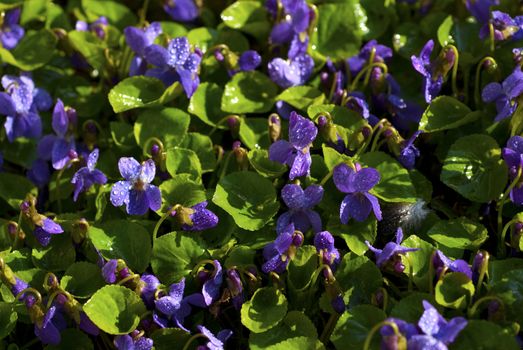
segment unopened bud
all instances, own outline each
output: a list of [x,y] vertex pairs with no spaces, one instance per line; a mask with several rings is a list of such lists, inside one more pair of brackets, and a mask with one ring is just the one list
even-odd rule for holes
[[272,113],[269,117],[268,123],[269,127],[269,136],[272,142],[273,142],[277,141],[280,137],[281,133],[281,122],[280,117],[276,114]]

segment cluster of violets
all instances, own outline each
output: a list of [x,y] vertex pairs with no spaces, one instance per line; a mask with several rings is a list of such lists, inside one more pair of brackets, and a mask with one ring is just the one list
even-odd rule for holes
[[[97,168],[100,150],[98,145],[80,141],[77,111],[36,86],[28,72],[18,76],[4,75],[1,80],[4,91],[0,93],[0,114],[7,117],[3,128],[10,143],[21,137],[38,140],[38,154],[26,176],[40,188],[48,186],[53,172],[60,173],[72,167],[75,171],[71,181],[74,201],[78,201],[95,186],[110,184],[110,202],[115,207],[124,207],[127,215],[140,216],[153,212],[177,218],[180,231],[204,231],[218,226],[219,217],[207,208],[207,200],[188,208],[174,203],[166,203],[159,188],[158,163],[155,159],[138,160],[132,157],[120,157],[117,166],[122,179],[112,179]],[[276,239],[264,247],[261,270],[265,275],[283,274],[306,239],[311,238],[324,271],[325,280],[332,282],[341,258],[334,236],[325,229],[326,225],[315,208],[321,203],[324,193],[323,183],[303,187],[298,179],[310,176],[312,163],[311,150],[318,134],[327,135],[328,145],[344,155],[353,156],[354,152],[333,127],[333,121],[323,115],[315,120],[303,117],[283,101],[277,101],[278,115],[288,120],[288,138],[276,137],[268,150],[269,159],[288,166],[288,183],[281,188],[280,197],[287,209],[278,216],[275,223]],[[423,107],[407,99],[387,67],[393,55],[393,49],[370,39],[356,56],[347,58],[344,63],[328,61],[318,74],[330,102],[347,108],[361,116],[373,130],[378,130],[384,137],[389,150],[406,169],[413,169],[421,152],[414,144],[422,131],[413,129],[420,121]],[[151,272],[137,275],[120,259],[105,260],[100,254],[99,267],[106,284],[123,284],[138,293],[152,316],[142,322],[136,331],[113,338],[116,349],[153,349],[153,340],[146,335],[150,329],[175,327],[193,333],[186,323],[196,309],[209,309],[230,301],[238,311],[246,299],[243,272],[235,268],[224,268],[219,260],[203,261],[194,270],[199,291],[185,296],[185,279],[166,287]],[[249,50],[237,55],[224,46],[210,49],[216,60],[225,65],[230,76],[242,72],[265,69],[272,81],[282,88],[303,85],[311,78],[315,69],[314,60],[308,53],[310,35],[315,24],[317,14],[305,0],[266,0],[266,7],[274,23],[269,40],[276,57],[265,63],[257,51]],[[128,75],[156,77],[167,87],[178,81],[189,99],[200,85],[199,71],[204,52],[190,45],[187,37],[176,37],[161,45],[162,28],[160,22],[153,22],[142,28],[129,27],[124,30],[126,42],[133,54]],[[56,276],[49,274],[45,286],[51,297],[43,298],[24,281],[7,273],[8,266],[2,266],[2,278],[16,298],[25,304],[34,327],[34,332],[43,344],[60,344],[60,332],[72,321],[87,334],[96,336],[101,332],[82,310],[81,304],[60,286]],[[424,312],[416,325],[394,318],[388,318],[380,330],[383,349],[398,349],[401,343],[408,349],[446,349],[467,325],[466,318],[457,317],[447,320],[427,301],[423,301]],[[380,202],[372,189],[382,180],[378,169],[348,161],[334,167],[331,173],[334,186],[344,196],[339,205],[339,222],[345,225],[351,221],[364,222],[371,214],[380,222],[383,218]],[[422,95],[428,104],[439,95],[451,72],[458,65],[455,47],[444,47],[435,58],[431,57],[436,45],[431,39],[411,60],[413,69],[423,77]],[[513,18],[499,11],[490,11],[496,0],[475,1],[467,0],[466,7],[482,26],[478,38],[500,42],[523,38],[523,16]],[[484,103],[494,103],[497,111],[496,122],[511,117],[519,106],[519,98],[523,93],[523,72],[517,63],[513,72],[500,83],[492,81],[482,89],[481,97]],[[38,206],[40,198],[28,197],[20,206],[20,217],[32,230],[32,236],[42,246],[49,245],[53,236],[64,232],[59,222],[41,213]],[[395,239],[379,248],[365,242],[379,269],[397,276],[405,271],[405,256],[419,249],[402,246],[403,232],[398,226]],[[510,181],[520,181],[509,191],[512,203],[523,206],[523,136],[512,136],[501,153],[509,169]],[[471,267],[464,259],[451,260],[438,249],[433,255],[431,263],[437,279],[450,272],[460,272],[476,284],[484,259],[482,252],[477,254]],[[25,32],[18,24],[20,10],[15,8],[5,14],[0,32],[0,41],[5,49],[14,49]],[[200,15],[198,6],[194,0],[163,1],[163,8],[176,22],[193,23]],[[208,339],[199,349],[223,349],[233,330],[223,329],[214,333],[203,325],[196,325],[197,331]],[[103,39],[108,19],[101,17],[93,23],[77,22],[77,31],[91,31]],[[367,81],[372,92],[370,97],[353,88],[350,77]],[[334,293],[330,301],[334,310],[341,315],[346,309],[342,293]],[[44,135],[40,113],[52,110],[52,133]],[[520,50],[514,49],[516,63],[523,58]],[[390,114],[389,120],[380,120],[377,115]],[[248,276],[261,277],[258,271],[250,271]],[[13,225],[12,230],[18,235],[20,229]],[[0,152],[0,170],[4,160]]]

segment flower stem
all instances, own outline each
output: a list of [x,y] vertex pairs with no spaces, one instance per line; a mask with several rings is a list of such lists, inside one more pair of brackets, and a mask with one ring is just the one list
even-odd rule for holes
[[499,238],[498,251],[498,256],[500,257],[504,257],[506,253],[505,248],[504,250],[504,245],[506,234],[508,230],[511,226],[512,225],[518,222],[518,220],[514,219],[513,219],[506,223],[501,232],[501,234]]
[[[386,75],[388,74],[388,68],[386,64],[379,62],[373,62],[364,68],[357,74],[352,83],[350,87],[349,93],[350,92],[355,90],[359,81],[363,75],[372,70],[372,68],[377,67],[382,68],[383,70],[383,74]],[[366,87],[366,85],[364,82],[364,87]]]
[[459,62],[459,52],[457,48],[453,45],[447,45],[446,48],[452,50],[455,56],[455,60],[452,67],[452,71],[451,82],[453,94],[456,98],[458,96],[457,79],[457,73]]
[[483,252],[484,256],[482,264],[481,262],[481,267],[478,279],[476,286],[475,292],[476,294],[480,290],[483,283],[484,278],[488,271],[488,264],[490,257],[489,253],[485,251]]
[[401,334],[397,326],[394,322],[386,321],[382,321],[374,326],[370,331],[367,336],[364,343],[363,350],[369,350],[370,348],[371,342],[374,335],[381,327],[389,325],[393,330],[395,335],[399,337],[401,336]]
[[326,344],[329,340],[332,333],[337,323],[337,322],[341,315],[336,312],[332,314],[331,314],[326,325],[325,326],[323,330],[319,340],[324,344],[326,345]]
[[189,345],[195,340],[199,338],[207,338],[206,336],[201,333],[200,333],[193,335],[185,344],[182,350],[187,350],[189,349]]
[[10,251],[16,250],[18,243],[21,227],[20,229],[23,216],[23,212],[21,209],[17,223],[17,227],[14,239],[13,244]]
[[482,59],[478,64],[476,68],[474,88],[474,98],[476,109],[478,109],[480,105],[481,101],[480,89],[482,68],[486,62],[490,62],[494,65],[497,65],[495,59],[489,56],[488,56]]
[[158,232],[161,225],[170,215],[172,211],[173,210],[168,210],[167,212],[163,214],[156,224],[154,229],[153,232],[152,238],[153,242],[153,247],[156,241]]
[[498,297],[493,295],[488,295],[490,296],[486,296],[479,299],[471,306],[467,313],[468,318],[472,318],[475,314],[478,308],[483,302],[493,300],[499,301],[501,305],[504,305],[503,301]]
[[501,200],[498,204],[497,227],[497,231],[499,238],[498,247],[498,251],[503,252],[504,256],[504,248],[503,250],[504,241],[501,241],[502,237],[503,217],[502,218],[503,207],[508,198],[511,191],[515,188],[519,181],[521,177],[522,173],[522,167],[519,167],[516,177],[514,179],[503,194]]

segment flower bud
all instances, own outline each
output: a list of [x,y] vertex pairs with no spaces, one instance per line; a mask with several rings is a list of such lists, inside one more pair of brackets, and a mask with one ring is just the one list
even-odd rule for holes
[[83,242],[85,239],[87,235],[87,231],[89,230],[89,225],[88,221],[84,218],[82,218],[73,223],[72,228],[72,238],[75,244],[79,244]]
[[269,128],[269,136],[271,140],[271,142],[275,142],[276,141],[280,138],[281,132],[281,122],[280,117],[276,114],[274,113],[269,116],[268,122]]

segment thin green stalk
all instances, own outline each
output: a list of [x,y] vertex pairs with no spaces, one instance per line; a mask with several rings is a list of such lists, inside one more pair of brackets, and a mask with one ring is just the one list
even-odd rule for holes
[[[515,188],[519,181],[521,177],[522,173],[522,169],[523,168],[519,167],[517,174],[513,181],[510,184],[504,193],[503,193],[501,201],[498,204],[497,226],[497,230],[498,236],[500,240],[498,244],[501,245],[505,243],[501,241],[503,222],[503,216],[502,218],[503,207],[505,203],[509,197],[510,192]],[[498,245],[498,250],[502,249]]]

